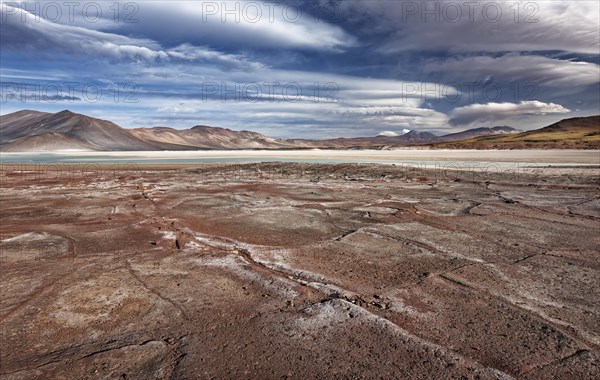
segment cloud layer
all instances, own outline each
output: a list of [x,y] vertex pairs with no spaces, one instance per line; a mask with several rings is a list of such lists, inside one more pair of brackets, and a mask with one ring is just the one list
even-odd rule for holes
[[[450,0],[441,0],[434,2],[424,0],[405,2],[392,0],[372,1],[346,0],[337,3],[335,11],[338,15],[365,15],[373,22],[377,22],[377,28],[385,32],[390,36],[381,49],[389,52],[401,50],[420,50],[425,49],[458,52],[469,52],[546,51],[557,50],[589,54],[598,54],[600,47],[600,37],[598,31],[600,4],[596,1],[559,2],[550,0],[533,2],[506,0],[479,2],[458,2]],[[326,7],[329,0],[321,0],[321,4]]]
[[519,103],[498,103],[474,104],[454,109],[451,114],[450,121],[453,125],[470,125],[479,122],[486,122],[490,121],[495,122],[511,118],[522,115],[535,115],[558,114],[562,114],[570,112],[570,110],[558,104],[550,103],[545,103],[538,101],[524,101]]
[[[282,2],[224,1],[117,2],[99,3],[103,14],[94,20],[82,12],[82,4],[71,14],[63,7],[61,17],[53,17],[47,2],[2,2],[0,28],[3,93],[2,113],[29,107],[51,111],[69,108],[119,122],[128,127],[163,125],[184,128],[199,124],[254,130],[278,137],[307,137],[372,136],[414,130],[452,132],[469,125],[501,122],[523,130],[539,127],[559,118],[600,114],[600,69],[598,1],[570,3],[551,1],[529,2],[502,1],[475,3],[472,15],[466,3],[449,1],[416,1],[300,0],[292,4]],[[107,92],[99,100],[81,92],[88,84]],[[58,90],[75,81],[79,87],[75,94]],[[125,84],[125,95],[116,93]],[[458,4],[461,15],[452,12]]]
[[533,84],[553,87],[574,86],[583,86],[600,83],[600,66],[594,63],[569,60],[564,60],[532,55],[524,55],[513,53],[496,57],[488,56],[458,57],[448,58],[442,61],[435,61],[424,65],[424,73],[444,73],[450,80],[467,81],[476,81],[491,77],[499,78],[506,82],[513,81],[527,82]]

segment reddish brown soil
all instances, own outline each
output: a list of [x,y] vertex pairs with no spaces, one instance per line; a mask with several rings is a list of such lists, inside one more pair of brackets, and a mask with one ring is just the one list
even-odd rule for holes
[[0,270],[1,378],[6,379],[66,379],[321,378],[600,378],[600,196],[599,169],[574,168],[495,173],[416,170],[390,166],[360,165],[255,164],[240,166],[191,168],[126,167],[115,170],[74,166],[68,172],[45,171],[33,173],[20,166],[2,167],[0,222],[1,253]]

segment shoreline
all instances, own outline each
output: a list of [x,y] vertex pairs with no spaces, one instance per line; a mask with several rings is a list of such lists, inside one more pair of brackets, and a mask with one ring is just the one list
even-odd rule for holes
[[78,163],[72,161],[78,159],[87,163],[99,163],[112,160],[120,161],[127,160],[142,164],[147,161],[157,160],[165,162],[153,162],[153,164],[161,163],[176,164],[173,160],[185,160],[179,164],[218,163],[246,163],[268,161],[314,162],[314,160],[335,163],[400,163],[413,161],[431,163],[439,162],[486,163],[515,163],[562,165],[600,165],[600,150],[443,150],[400,149],[396,150],[291,150],[281,151],[259,150],[199,151],[122,151],[100,152],[65,151],[57,152],[0,152],[0,160],[2,164],[21,163]]

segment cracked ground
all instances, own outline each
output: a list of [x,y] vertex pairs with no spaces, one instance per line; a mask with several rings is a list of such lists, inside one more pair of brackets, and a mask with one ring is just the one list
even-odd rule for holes
[[1,379],[57,379],[334,378],[461,378],[600,379],[600,187],[598,167],[483,172],[429,170],[373,165],[250,164],[234,166],[111,168],[74,166],[63,172],[50,169],[37,173],[19,166],[3,166],[1,173],[1,369]]

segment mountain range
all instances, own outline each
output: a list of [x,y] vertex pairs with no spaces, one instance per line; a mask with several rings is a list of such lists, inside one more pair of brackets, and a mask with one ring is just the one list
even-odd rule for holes
[[397,136],[385,136],[315,140],[272,138],[252,131],[234,131],[229,129],[199,125],[183,130],[164,127],[125,129],[114,123],[65,110],[57,113],[50,113],[28,110],[24,110],[0,116],[0,152],[56,151],[61,150],[113,151],[197,150],[276,149],[327,148],[335,149],[352,148],[384,148],[406,146],[423,146],[434,148],[512,148],[527,144],[537,147],[532,141],[544,141],[542,148],[567,139],[566,147],[597,148],[600,144],[600,116],[564,120],[551,126],[534,131],[524,132],[505,126],[490,128],[478,128],[441,136],[422,131],[413,131]]
[[568,149],[600,149],[600,116],[591,116],[587,117],[565,119],[546,127],[540,129],[519,133],[483,136],[485,135],[476,136],[464,140],[460,140],[432,143],[430,147],[435,148],[458,149]]

